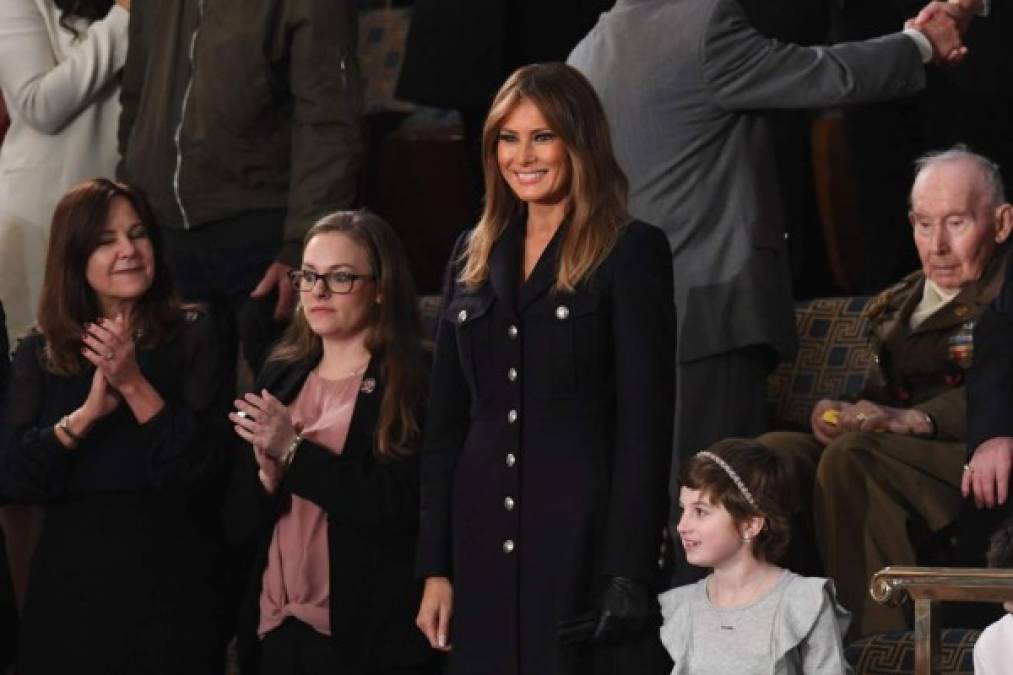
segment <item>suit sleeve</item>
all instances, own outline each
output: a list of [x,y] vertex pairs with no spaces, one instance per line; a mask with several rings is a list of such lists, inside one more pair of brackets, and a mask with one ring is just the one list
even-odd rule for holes
[[867,102],[907,96],[918,91],[925,85],[925,71],[917,46],[911,38],[899,33],[861,42],[844,43],[832,46],[800,47],[764,37],[750,24],[745,13],[735,0],[716,0],[706,23],[699,50],[705,80],[718,106],[729,110],[815,108]]
[[126,164],[127,148],[132,130],[135,123],[147,66],[147,55],[148,45],[143,36],[143,28],[145,21],[147,0],[132,0],[128,32],[129,44],[121,79],[120,99],[121,110],[118,128],[118,148],[120,160],[117,170],[117,179],[129,182],[131,177],[126,174]]
[[453,477],[460,451],[470,424],[470,394],[461,369],[455,326],[444,318],[445,310],[453,298],[457,264],[469,234],[463,233],[455,246],[445,273],[443,294],[436,333],[434,360],[430,389],[429,405],[421,459],[420,533],[416,567],[417,577],[451,576],[451,496]]
[[676,315],[674,303],[672,258],[666,236],[657,228],[634,224],[621,239],[614,254],[617,258],[611,301],[612,306],[616,389],[616,428],[603,573],[608,576],[626,576],[650,584],[658,575],[657,560],[668,502],[667,493],[672,457],[675,389]]
[[368,530],[376,529],[414,531],[418,525],[419,493],[418,460],[416,455],[379,462],[370,451],[365,457],[351,458],[336,454],[312,442],[303,440],[282,483],[282,489],[309,500],[328,513],[329,519],[344,521]]
[[51,424],[44,423],[41,419],[46,393],[46,377],[40,362],[43,340],[40,335],[32,335],[20,342],[15,354],[8,393],[17,392],[17,396],[9,395],[10,404],[4,426],[4,434],[0,448],[0,489],[13,501],[28,502],[43,502],[62,494],[73,462],[73,452],[60,443]]
[[299,264],[304,235],[318,217],[335,210],[351,208],[355,198],[358,175],[362,158],[362,144],[359,114],[361,107],[360,77],[355,51],[354,13],[347,9],[347,2],[325,2],[321,0],[305,0],[295,5],[305,10],[291,20],[291,42],[289,58],[289,79],[294,106],[292,125],[288,210],[281,261],[293,267]]
[[0,4],[0,84],[14,113],[28,125],[40,133],[48,135],[56,134],[94,100],[95,96],[115,79],[126,59],[127,46],[128,12],[117,5],[113,6],[106,17],[92,23],[74,43],[62,61],[57,62],[44,20],[32,0],[6,0]]
[[967,395],[966,388],[962,386],[953,388],[945,391],[933,398],[912,407],[930,415],[936,425],[936,439],[946,441],[962,442],[967,438]]
[[183,380],[180,396],[166,399],[162,410],[141,426],[146,435],[151,484],[156,486],[179,483],[195,486],[199,484],[213,486],[222,476],[229,450],[234,441],[227,416],[235,373],[225,360],[228,351],[222,343],[221,328],[213,315],[201,313],[196,320],[186,326],[181,337],[184,361],[180,375]]
[[1013,437],[1013,265],[1006,267],[1006,276],[1002,291],[985,312],[974,331],[974,359],[968,374],[967,391],[967,444],[970,453],[987,440],[998,437]]

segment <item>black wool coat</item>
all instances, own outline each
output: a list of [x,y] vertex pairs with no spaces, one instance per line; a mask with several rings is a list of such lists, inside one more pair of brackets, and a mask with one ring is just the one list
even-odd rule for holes
[[673,426],[675,329],[670,248],[661,230],[637,221],[629,224],[592,278],[570,294],[552,290],[565,224],[548,245],[527,281],[520,284],[524,220],[512,222],[490,253],[488,281],[473,289],[457,281],[466,233],[459,241],[448,272],[438,330],[423,459],[421,529],[417,571],[422,576],[450,576],[454,589],[450,673],[474,675],[546,675],[655,672],[651,667],[635,665],[660,646],[656,631],[619,648],[561,647],[556,637],[558,622],[592,611],[603,579],[623,575],[652,585],[658,581],[661,534],[665,521]]
[[[420,667],[430,662],[435,655],[414,623],[421,597],[421,582],[414,578],[412,566],[418,531],[418,454],[393,460],[379,460],[373,451],[374,437],[384,390],[378,359],[375,355],[363,377],[363,384],[355,404],[344,449],[340,456],[304,438],[275,495],[268,495],[257,475],[258,469],[250,444],[241,443],[234,459],[234,470],[226,507],[227,533],[239,560],[253,561],[241,608],[237,636],[240,665],[244,675],[260,673],[260,641],[256,634],[260,619],[259,603],[268,551],[276,523],[296,495],[319,506],[328,516],[331,637],[345,672],[367,673],[379,670]],[[265,388],[287,405],[297,397],[310,371],[316,366],[316,362],[267,365],[253,390]]]

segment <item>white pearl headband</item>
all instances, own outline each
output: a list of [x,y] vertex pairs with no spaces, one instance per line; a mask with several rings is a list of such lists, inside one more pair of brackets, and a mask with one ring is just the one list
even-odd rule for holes
[[717,464],[722,468],[735,484],[747,501],[756,511],[761,511],[753,496],[741,478],[726,461],[710,451],[703,451],[696,454],[711,460]]

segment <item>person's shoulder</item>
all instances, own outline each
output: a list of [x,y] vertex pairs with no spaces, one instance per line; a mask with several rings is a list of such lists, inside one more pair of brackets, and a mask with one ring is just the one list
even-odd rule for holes
[[899,281],[883,290],[872,298],[864,310],[864,314],[870,319],[875,319],[884,313],[888,308],[902,303],[904,299],[919,288],[924,281],[924,274],[921,270],[917,270],[904,277]]
[[622,249],[650,249],[663,250],[670,253],[667,235],[661,228],[637,219],[633,219],[620,228],[617,244]]
[[787,579],[785,585],[779,625],[780,635],[779,644],[792,648],[805,639],[821,615],[829,615],[833,617],[842,636],[850,622],[850,614],[837,600],[835,588],[832,579],[817,577],[805,577],[786,570]]
[[25,334],[17,338],[12,359],[14,366],[20,370],[24,368],[34,369],[43,367],[45,359],[46,338],[37,327],[33,327]]
[[666,621],[670,620],[676,614],[681,611],[687,611],[695,596],[705,591],[706,578],[696,582],[672,588],[660,594],[658,598],[662,614]]

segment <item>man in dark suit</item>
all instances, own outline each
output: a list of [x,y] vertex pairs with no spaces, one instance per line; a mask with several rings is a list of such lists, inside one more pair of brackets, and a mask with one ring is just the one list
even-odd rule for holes
[[766,429],[765,380],[774,363],[795,353],[796,338],[773,145],[767,118],[757,110],[824,107],[908,95],[925,86],[925,62],[958,51],[960,40],[953,23],[939,19],[918,30],[888,35],[868,42],[827,47],[799,47],[765,38],[752,25],[736,0],[620,0],[574,50],[568,60],[593,82],[609,116],[617,157],[630,179],[631,214],[664,228],[673,250],[679,327],[676,455],[687,456],[724,437],[757,435]]

